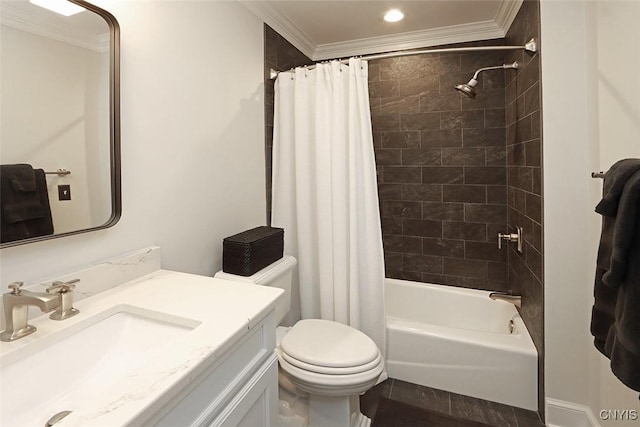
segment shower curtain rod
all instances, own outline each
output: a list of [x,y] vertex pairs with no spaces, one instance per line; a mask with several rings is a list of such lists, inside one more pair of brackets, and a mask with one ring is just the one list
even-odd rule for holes
[[[453,48],[433,49],[429,49],[410,51],[399,51],[361,56],[357,57],[364,60],[371,60],[405,56],[438,53],[466,52],[481,51],[514,50],[523,50],[532,55],[537,52],[537,42],[535,38],[531,38],[524,46],[492,46],[470,47]],[[271,68],[270,71],[270,79],[275,79],[280,72]],[[348,59],[338,59],[342,63],[348,63]],[[316,66],[314,65],[307,66],[307,69],[312,69]]]

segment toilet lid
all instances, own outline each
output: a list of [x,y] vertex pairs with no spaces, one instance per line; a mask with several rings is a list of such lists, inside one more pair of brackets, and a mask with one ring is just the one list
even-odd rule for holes
[[379,351],[375,343],[366,335],[355,328],[332,321],[317,319],[306,319],[298,322],[282,339],[280,345],[281,350],[289,356],[307,364],[325,367],[343,368],[354,367],[371,363],[379,356]]

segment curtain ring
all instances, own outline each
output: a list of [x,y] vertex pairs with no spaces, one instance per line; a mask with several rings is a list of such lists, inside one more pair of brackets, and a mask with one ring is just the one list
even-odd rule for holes
[[294,80],[294,75],[295,69],[293,68],[290,69],[291,76],[291,80]]
[[339,61],[339,71],[342,72],[342,59],[337,60]]
[[304,73],[306,79],[308,76],[308,69],[306,64],[304,67]]

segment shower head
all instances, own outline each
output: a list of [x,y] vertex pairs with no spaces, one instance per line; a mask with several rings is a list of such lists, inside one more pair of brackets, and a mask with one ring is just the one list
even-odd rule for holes
[[464,84],[460,84],[455,86],[455,89],[459,91],[466,96],[472,99],[476,97],[476,93],[475,88],[478,82],[475,78],[472,78],[468,83]]
[[485,71],[499,69],[517,69],[519,66],[518,61],[510,64],[504,64],[500,66],[487,67],[477,70],[474,75],[468,83],[456,85],[454,88],[466,96],[472,99],[476,97],[476,93],[475,88],[478,83],[478,77],[480,72]]

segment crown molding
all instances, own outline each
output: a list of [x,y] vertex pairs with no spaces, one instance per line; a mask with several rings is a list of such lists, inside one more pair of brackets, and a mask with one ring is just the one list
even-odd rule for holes
[[304,31],[303,31],[290,20],[273,7],[268,1],[238,0],[241,4],[273,29],[293,45],[309,58],[313,59],[316,43],[308,37]]
[[100,53],[105,53],[109,51],[110,47],[110,34],[106,33],[101,35],[91,36],[81,32],[68,29],[70,28],[51,24],[46,25],[33,23],[30,16],[21,10],[8,7],[4,4],[2,14],[0,18],[0,25],[8,27],[53,40],[78,47],[91,50]]
[[504,33],[503,38],[507,33],[514,20],[524,1],[525,0],[502,0],[497,10],[495,15],[494,20],[498,26],[502,29]]
[[380,36],[335,43],[318,45],[313,56],[313,61],[335,58],[342,58],[357,55],[365,55],[392,51],[412,49],[458,43],[498,38],[504,37],[504,32],[493,20],[418,31],[408,32],[386,36]]
[[285,16],[275,9],[269,1],[239,0],[241,4],[272,28],[303,53],[314,61],[395,51],[500,38],[505,36],[524,0],[502,0],[496,12],[494,20],[490,20],[425,30],[415,31],[385,36],[378,36],[341,42],[322,44],[318,45],[301,29]]

